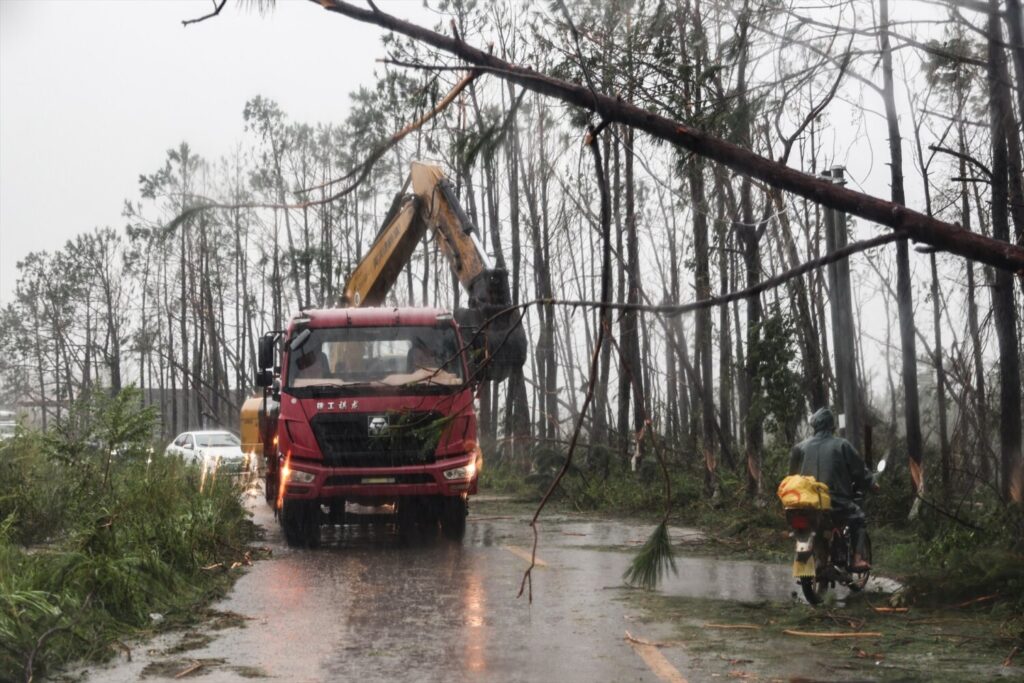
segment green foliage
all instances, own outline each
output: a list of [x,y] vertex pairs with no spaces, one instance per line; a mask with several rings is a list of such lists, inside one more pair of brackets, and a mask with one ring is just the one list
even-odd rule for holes
[[150,613],[186,615],[193,605],[214,595],[226,585],[225,575],[202,571],[203,566],[240,559],[252,530],[235,484],[221,478],[199,490],[197,473],[176,459],[150,456],[155,415],[140,406],[137,392],[126,391],[115,397],[97,394],[77,406],[47,435],[26,431],[4,444],[0,455],[0,588],[0,671],[25,674],[31,652],[35,672],[81,657],[102,658],[111,653],[110,643],[150,625]]
[[635,557],[623,576],[624,581],[631,585],[637,586],[645,590],[653,590],[670,569],[674,575],[678,571],[668,533],[667,524],[663,521],[655,529]]
[[767,314],[761,321],[755,343],[750,346],[748,360],[756,369],[763,390],[761,396],[755,396],[749,419],[762,420],[768,432],[774,433],[791,443],[794,439],[798,425],[806,411],[801,377],[797,370],[794,323],[791,317],[775,310]]
[[[883,550],[891,555],[892,563],[905,574],[909,597],[914,600],[946,603],[991,595],[997,596],[999,603],[1015,612],[1019,620],[1024,611],[1024,552],[1009,539],[1019,539],[1024,513],[1020,506],[1004,507],[994,499],[974,502],[970,507],[975,509],[968,526],[923,507],[920,519],[905,526],[904,532],[882,546]],[[1024,629],[1024,622],[1017,624]]]

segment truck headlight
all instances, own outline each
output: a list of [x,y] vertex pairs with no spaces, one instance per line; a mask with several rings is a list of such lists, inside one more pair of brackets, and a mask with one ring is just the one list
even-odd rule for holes
[[444,471],[443,475],[446,480],[456,480],[471,479],[476,473],[476,466],[474,462],[471,462],[466,465]]
[[305,484],[310,484],[316,479],[315,474],[297,469],[292,469],[287,477],[290,482]]

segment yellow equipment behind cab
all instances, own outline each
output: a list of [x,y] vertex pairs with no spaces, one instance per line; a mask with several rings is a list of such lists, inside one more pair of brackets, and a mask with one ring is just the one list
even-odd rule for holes
[[279,408],[278,403],[269,397],[254,396],[249,398],[244,402],[240,412],[240,433],[242,444],[242,449],[247,455],[250,469],[255,470],[260,476],[264,475],[266,468],[266,461],[264,457],[264,443],[273,440],[272,445],[276,445],[276,437],[272,434]]

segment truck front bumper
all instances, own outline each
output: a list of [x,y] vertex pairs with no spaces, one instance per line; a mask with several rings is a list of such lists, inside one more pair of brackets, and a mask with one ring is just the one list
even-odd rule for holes
[[424,465],[378,468],[327,467],[314,461],[292,460],[286,468],[284,498],[290,500],[311,500],[341,498],[394,498],[406,496],[455,496],[476,494],[478,483],[478,456],[473,452]]

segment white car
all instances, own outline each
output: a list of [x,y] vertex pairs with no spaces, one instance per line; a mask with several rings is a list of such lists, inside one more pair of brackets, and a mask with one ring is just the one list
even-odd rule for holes
[[179,435],[165,450],[166,455],[180,457],[187,463],[195,463],[201,465],[204,470],[212,470],[245,471],[248,466],[248,458],[241,448],[241,442],[238,437],[226,431],[189,431]]

